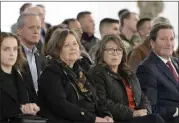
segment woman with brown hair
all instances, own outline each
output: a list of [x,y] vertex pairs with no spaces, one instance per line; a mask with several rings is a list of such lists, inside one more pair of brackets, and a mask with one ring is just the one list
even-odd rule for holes
[[40,112],[41,116],[48,118],[50,123],[65,123],[84,122],[84,123],[91,122],[89,123],[96,122],[113,122],[111,115],[108,111],[105,105],[101,105],[101,103],[97,100],[96,91],[93,87],[91,83],[92,79],[83,69],[78,61],[80,57],[80,52],[81,46],[80,42],[77,37],[76,33],[71,30],[63,30],[57,29],[53,34],[48,44],[47,55],[50,55],[52,58],[48,63],[41,75],[39,81],[39,89],[38,93],[39,99],[39,103],[41,110]]
[[99,100],[105,104],[106,104],[109,110],[112,114],[115,122],[138,123],[153,123],[155,122],[160,123],[164,123],[163,119],[160,118],[160,116],[154,114],[150,115],[148,114],[151,114],[151,107],[149,102],[147,98],[142,92],[137,78],[129,69],[129,68],[126,63],[127,55],[123,44],[121,39],[118,37],[114,35],[106,35],[102,40],[100,43],[100,46],[96,55],[96,64],[94,68],[90,71],[94,79],[94,83],[96,87],[97,93]]
[[0,70],[0,121],[7,121],[13,116],[20,114],[29,114],[34,115],[39,111],[39,107],[35,104],[29,102],[27,89],[24,81],[20,72],[22,67],[23,67],[24,60],[25,60],[22,54],[20,46],[20,42],[17,36],[11,33],[1,32],[0,47],[0,59],[1,63]]
[[[56,31],[54,30],[60,29],[62,30],[69,29],[73,30],[77,35],[78,40],[80,40],[79,35],[80,34],[76,32],[78,31],[70,28],[72,27],[69,27],[69,25],[64,24],[61,24],[53,26],[52,27],[48,29],[45,37],[45,42],[43,46],[43,53],[46,57],[48,62],[48,60],[51,58],[49,57],[51,56],[47,55],[48,43],[49,42],[51,37],[52,37],[52,34]],[[85,49],[82,45],[80,46],[81,48],[80,52],[81,51],[80,55],[81,57],[79,60],[80,63],[81,61],[81,65],[85,64],[85,66],[83,66],[84,70],[87,71],[92,67],[90,66],[94,63],[93,62],[89,55],[85,50]]]

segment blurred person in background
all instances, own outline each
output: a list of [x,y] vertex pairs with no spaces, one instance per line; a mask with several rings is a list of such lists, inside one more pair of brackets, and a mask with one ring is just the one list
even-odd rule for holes
[[[51,26],[51,24],[44,21],[43,25],[42,23],[41,36],[44,38],[45,38],[45,36],[47,29],[49,29]],[[45,6],[41,4],[37,4],[36,6],[38,6],[42,8],[44,12],[44,17],[46,14]],[[44,39],[44,40],[45,40],[46,39]]]
[[[105,18],[101,20],[100,23],[99,28],[101,37],[101,41],[102,39],[105,35],[110,34],[119,35],[119,20],[118,20],[111,18]],[[90,49],[89,54],[91,57],[93,61],[95,61],[95,57],[96,53],[99,48],[99,43],[101,42],[99,42],[96,44]]]
[[124,12],[121,16],[120,20],[121,24],[121,30],[120,37],[122,38],[125,48],[127,52],[128,55],[133,49],[134,45],[131,40],[132,40],[133,35],[137,32],[137,30],[136,26],[139,19],[139,18],[138,14],[137,14],[133,12]]
[[99,42],[99,40],[96,36],[95,38],[94,32],[95,34],[95,25],[91,12],[87,11],[83,11],[83,12],[78,13],[77,18],[78,21],[80,22],[81,26],[83,32],[81,40],[81,44],[83,45],[87,52],[89,52],[90,49],[98,42]]
[[28,13],[34,13],[38,15],[41,21],[40,36],[39,42],[36,44],[37,49],[41,52],[42,52],[42,47],[44,43],[44,39],[45,41],[44,37],[45,38],[43,33],[42,32],[42,31],[44,27],[45,23],[44,19],[45,21],[45,16],[44,9],[42,7],[36,6],[32,6],[28,8],[23,12]]
[[[68,18],[70,19],[65,19],[62,23],[62,24],[66,24],[69,28],[70,29],[74,31],[75,31],[79,38],[80,41],[83,31],[82,33],[82,29],[80,23],[74,18]],[[87,72],[90,68],[90,67],[93,63],[93,61],[89,55],[86,51],[83,45],[81,45],[81,57],[83,58],[79,59],[86,64],[88,64],[86,67]]]
[[[22,14],[25,10],[26,9],[31,6],[32,6],[32,3],[27,3],[23,4],[20,8],[20,14]],[[17,23],[16,23],[12,25],[11,28],[11,32],[15,34],[17,34]]]
[[137,29],[138,33],[142,40],[141,39],[141,43],[143,43],[145,39],[146,39],[150,32],[152,27],[151,21],[153,21],[149,18],[141,18],[137,23]]

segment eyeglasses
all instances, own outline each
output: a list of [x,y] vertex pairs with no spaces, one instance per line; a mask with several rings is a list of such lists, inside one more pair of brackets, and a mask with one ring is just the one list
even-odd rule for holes
[[123,53],[123,50],[120,48],[116,49],[112,48],[107,48],[104,50],[106,50],[108,54],[113,54],[115,52],[119,55]]

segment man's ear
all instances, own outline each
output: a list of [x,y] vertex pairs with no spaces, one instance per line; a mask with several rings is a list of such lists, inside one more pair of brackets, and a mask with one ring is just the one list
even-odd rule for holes
[[155,45],[155,40],[154,42],[151,38],[150,43],[151,49],[154,49]]
[[17,35],[20,35],[18,36],[22,35],[22,28],[19,28],[18,26],[17,31]]

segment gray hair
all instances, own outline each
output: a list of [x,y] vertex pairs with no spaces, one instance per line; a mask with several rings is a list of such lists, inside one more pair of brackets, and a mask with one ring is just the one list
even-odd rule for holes
[[22,13],[19,17],[17,21],[17,28],[20,28],[24,26],[25,22],[24,22],[26,17],[31,16],[38,16],[39,18],[39,15],[35,13],[29,13],[31,12],[27,13]]
[[171,24],[169,20],[170,19],[164,18],[166,17],[158,16],[160,17],[155,17],[152,21],[152,27],[157,24],[162,23]]

